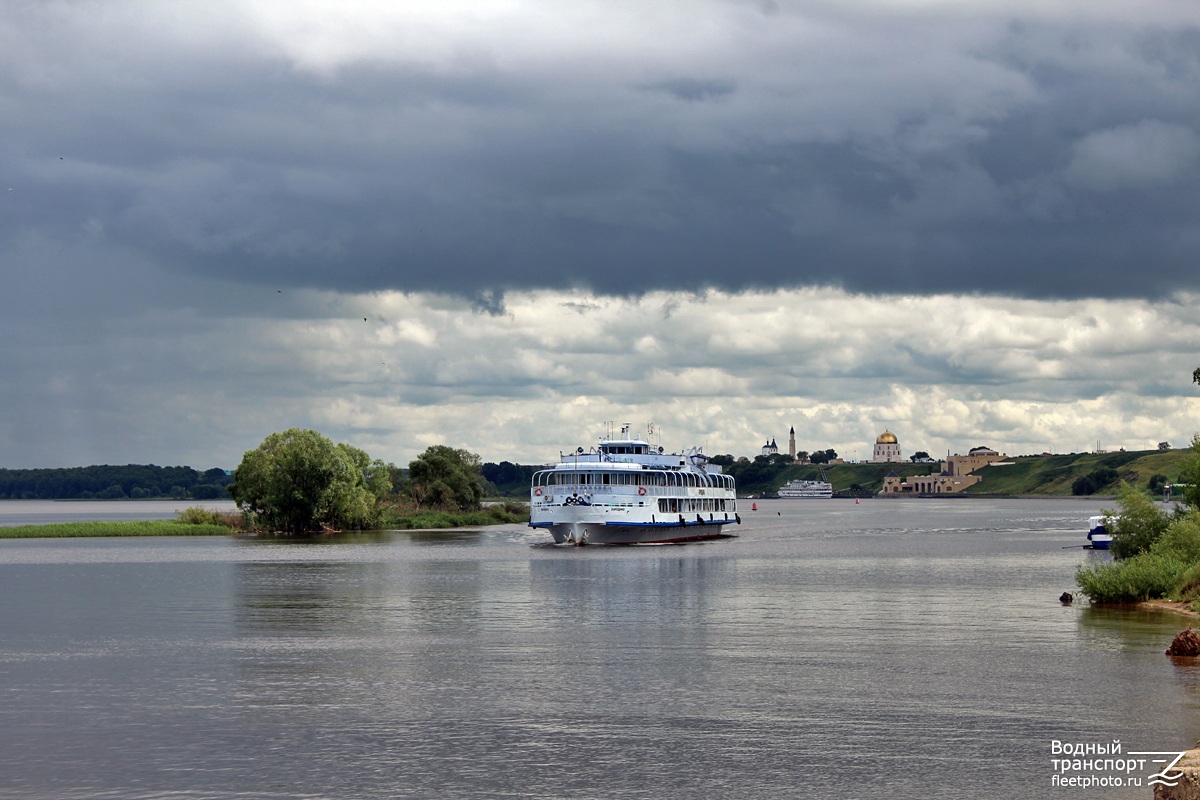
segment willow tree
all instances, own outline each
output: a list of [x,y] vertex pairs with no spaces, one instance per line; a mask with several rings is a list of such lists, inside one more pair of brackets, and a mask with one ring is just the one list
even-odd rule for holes
[[372,460],[362,451],[346,444],[336,444],[316,431],[294,428],[269,435],[257,449],[246,452],[233,477],[230,492],[242,511],[253,516],[255,523],[271,530],[297,534],[324,529],[362,529],[374,527],[378,524],[378,501],[391,489],[388,468],[381,462]]

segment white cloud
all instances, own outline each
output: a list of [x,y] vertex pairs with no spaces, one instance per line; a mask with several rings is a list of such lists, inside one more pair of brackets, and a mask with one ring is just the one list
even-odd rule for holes
[[[469,302],[438,295],[387,293],[353,296],[318,293],[268,294],[304,316],[162,314],[151,309],[94,329],[92,341],[75,341],[70,360],[35,336],[4,355],[6,420],[0,426],[0,449],[7,466],[127,461],[231,466],[269,432],[293,426],[313,427],[386,460],[404,464],[431,443],[445,443],[479,452],[486,460],[540,461],[597,437],[605,421],[657,422],[669,447],[703,443],[713,452],[753,455],[766,437],[784,441],[794,425],[802,449],[833,447],[846,456],[866,457],[875,435],[887,425],[908,451],[960,451],[985,442],[1018,453],[1110,447],[1146,448],[1166,439],[1183,445],[1196,427],[1197,397],[1189,379],[1200,334],[1193,295],[1158,304],[1142,301],[1037,301],[975,296],[864,296],[827,288],[751,293],[656,293],[625,299],[551,290],[510,294],[502,316],[475,313]],[[35,369],[38,360],[54,362],[54,370]]]

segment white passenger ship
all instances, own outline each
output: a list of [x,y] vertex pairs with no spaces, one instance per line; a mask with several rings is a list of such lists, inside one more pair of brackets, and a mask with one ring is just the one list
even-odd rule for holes
[[547,529],[556,543],[598,544],[668,543],[728,537],[721,529],[729,523],[741,524],[736,511],[735,482],[697,448],[671,455],[630,432],[630,424],[624,424],[619,437],[602,438],[597,446],[584,453],[583,448],[562,457],[559,464],[533,474],[531,489],[531,527]]
[[833,498],[833,485],[827,481],[817,480],[791,480],[779,489],[777,493],[780,498]]

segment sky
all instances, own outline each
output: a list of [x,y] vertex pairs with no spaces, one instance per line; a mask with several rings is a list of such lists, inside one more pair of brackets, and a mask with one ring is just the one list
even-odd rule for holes
[[1014,454],[1186,446],[1200,426],[1200,351],[1200,4],[1190,0],[659,0],[439,0],[432,2],[8,0],[0,13],[0,468],[137,463],[233,468],[272,431],[309,427],[402,467],[434,443],[469,449],[484,460],[539,464],[596,441],[612,422],[654,427],[663,446],[753,456],[772,438],[863,460],[885,427],[897,435],[903,452],[961,453],[981,444]]

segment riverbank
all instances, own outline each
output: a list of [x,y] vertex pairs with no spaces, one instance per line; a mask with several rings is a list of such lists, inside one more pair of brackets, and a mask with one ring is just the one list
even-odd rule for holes
[[1180,602],[1157,599],[1142,601],[1135,604],[1135,608],[1145,610],[1168,611],[1192,618],[1200,618],[1200,613],[1192,608],[1192,604],[1187,602]]

